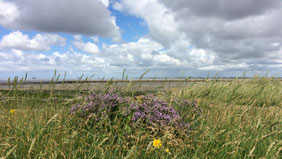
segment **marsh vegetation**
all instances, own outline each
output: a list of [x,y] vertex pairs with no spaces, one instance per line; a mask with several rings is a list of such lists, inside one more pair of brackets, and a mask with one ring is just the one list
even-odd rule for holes
[[198,83],[181,83],[170,85],[166,83],[158,83],[156,87],[146,87],[146,84],[136,81],[120,84],[114,80],[110,80],[101,86],[92,85],[81,81],[87,80],[82,79],[76,83],[56,85],[56,76],[48,86],[27,87],[23,85],[25,80],[10,80],[10,85],[0,91],[0,157],[9,158],[151,158],[279,158],[282,153],[282,81],[276,78],[258,77],[250,79],[234,79],[227,82],[211,79]]

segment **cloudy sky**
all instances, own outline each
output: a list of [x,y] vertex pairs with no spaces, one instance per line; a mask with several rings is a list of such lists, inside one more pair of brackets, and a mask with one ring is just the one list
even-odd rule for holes
[[129,77],[137,77],[147,70],[151,70],[147,76],[165,77],[210,76],[218,73],[222,76],[242,76],[245,71],[249,77],[255,74],[263,75],[267,72],[272,75],[282,76],[282,0],[238,0],[234,1],[220,0],[138,0],[85,0],[81,1],[73,0],[47,0],[43,1],[33,0],[0,0],[0,78],[6,78],[16,76],[23,76],[26,72],[30,77],[49,78],[53,75],[55,69],[60,73],[66,72],[68,78],[75,78],[83,74],[88,75],[96,74],[96,77],[121,77],[123,69],[127,70]]

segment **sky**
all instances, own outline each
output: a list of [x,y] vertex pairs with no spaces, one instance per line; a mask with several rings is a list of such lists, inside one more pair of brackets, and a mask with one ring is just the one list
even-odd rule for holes
[[33,77],[40,78],[51,78],[56,70],[57,74],[67,74],[67,78],[76,78],[82,75],[89,76],[95,74],[94,78],[121,78],[124,68],[131,79],[141,76],[145,71],[150,70],[146,77],[204,77],[218,74],[222,77],[240,77],[246,72],[247,76],[262,75],[282,76],[282,0],[238,0],[234,1],[220,0],[138,0],[85,0],[81,1],[73,0],[47,0],[43,1],[33,0],[0,0],[0,78],[4,79],[10,77],[23,76],[27,73],[29,78]]

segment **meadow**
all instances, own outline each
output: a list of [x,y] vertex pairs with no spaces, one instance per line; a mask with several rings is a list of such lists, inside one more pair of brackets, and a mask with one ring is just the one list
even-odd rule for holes
[[[256,77],[249,79],[234,79],[227,81],[221,81],[217,79],[208,79],[202,82],[153,83],[143,83],[137,80],[120,83],[113,80],[94,85],[82,81],[88,81],[81,78],[78,82],[70,84],[61,83],[60,85],[55,84],[59,77],[54,77],[48,85],[25,86],[25,79],[18,79],[10,80],[6,87],[0,90],[0,158],[116,158],[157,158],[221,158],[266,158],[277,159],[282,157],[282,82],[280,78]],[[165,109],[173,110],[173,116],[151,118],[152,112],[150,115],[138,116],[137,109],[152,107],[156,107],[157,111]],[[91,106],[96,102],[95,112]],[[172,121],[166,122],[171,117]],[[183,122],[189,125],[183,126]]]

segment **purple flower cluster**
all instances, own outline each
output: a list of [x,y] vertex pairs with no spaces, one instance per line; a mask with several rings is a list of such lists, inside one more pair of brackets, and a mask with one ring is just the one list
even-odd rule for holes
[[78,116],[86,118],[93,118],[97,121],[101,119],[102,118],[107,117],[118,111],[119,108],[118,107],[121,101],[121,97],[120,97],[116,94],[110,94],[112,93],[104,94],[100,94],[92,93],[87,96],[84,101],[83,104],[77,104],[72,106],[70,110],[70,114],[71,113]]
[[186,128],[190,125],[188,124],[183,122],[180,116],[172,106],[171,106],[166,102],[156,98],[157,97],[149,96],[144,96],[141,103],[139,102],[135,102],[130,105],[131,110],[133,113],[132,121],[135,122],[139,122],[146,123],[149,125],[161,127],[168,126],[172,126],[180,128]]
[[[191,120],[183,120],[180,115],[173,106],[164,101],[157,98],[153,96],[139,96],[139,100],[134,100],[127,98],[121,97],[116,94],[109,93],[107,94],[100,94],[92,93],[87,96],[84,101],[80,104],[73,105],[70,110],[71,113],[80,117],[93,120],[95,122],[99,121],[102,119],[113,119],[116,117],[120,117],[120,120],[129,120],[129,123],[137,124],[143,123],[150,126],[157,127],[162,127],[171,126],[175,128],[188,128]],[[182,101],[178,108],[195,108],[189,106],[197,106],[194,102]],[[188,110],[187,112],[193,115],[198,112]]]

